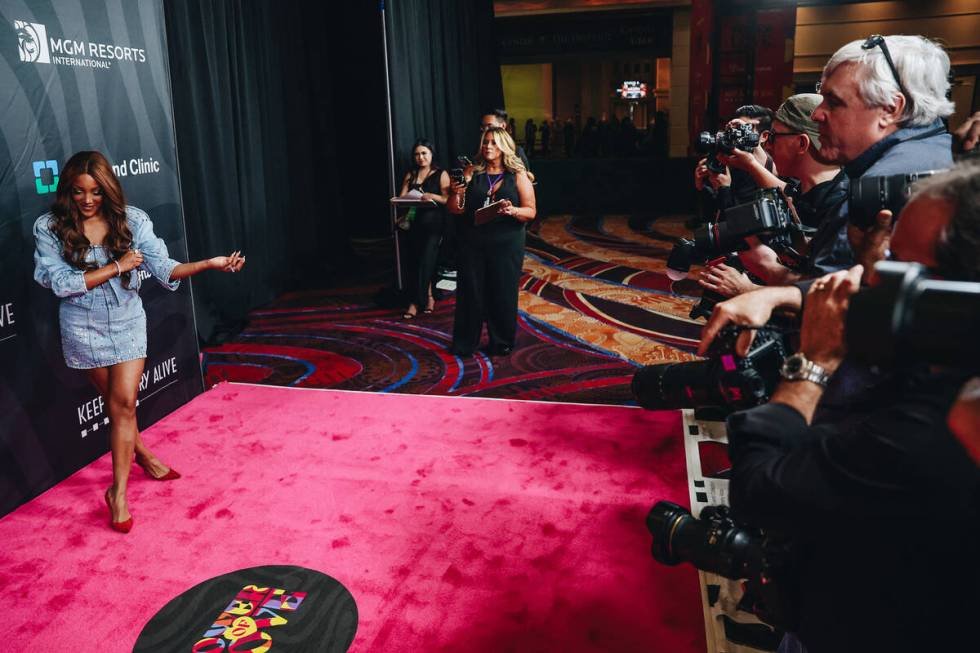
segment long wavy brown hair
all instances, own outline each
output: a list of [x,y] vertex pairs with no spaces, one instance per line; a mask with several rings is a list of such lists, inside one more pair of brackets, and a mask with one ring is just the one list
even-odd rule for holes
[[[120,184],[105,156],[96,151],[82,151],[73,155],[63,167],[56,190],[56,198],[51,210],[54,216],[52,230],[62,243],[62,256],[71,266],[84,270],[95,269],[95,264],[85,262],[85,257],[92,245],[84,233],[81,215],[72,195],[72,190],[78,177],[84,174],[90,175],[100,187],[102,194],[101,214],[108,222],[109,230],[102,244],[111,254],[113,259],[119,259],[131,248],[133,237],[126,220],[126,201]],[[131,272],[123,273],[123,286],[129,288]]]

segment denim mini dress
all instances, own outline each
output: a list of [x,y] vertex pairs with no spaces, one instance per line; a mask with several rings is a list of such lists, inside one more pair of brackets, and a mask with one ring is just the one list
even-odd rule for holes
[[[127,223],[133,235],[132,248],[140,250],[144,258],[142,265],[130,275],[129,288],[125,288],[120,276],[87,290],[83,271],[70,265],[62,256],[62,243],[51,229],[53,214],[41,215],[33,225],[36,245],[34,278],[41,285],[50,289],[60,298],[59,319],[63,355],[67,366],[74,369],[89,369],[109,366],[122,362],[146,357],[147,338],[146,317],[139,293],[141,272],[154,278],[171,291],[178,289],[179,281],[169,282],[172,271],[180,263],[170,258],[165,242],[154,234],[152,223],[146,213],[136,207],[127,207]],[[100,267],[112,262],[111,253],[100,245],[92,245],[84,260]]]

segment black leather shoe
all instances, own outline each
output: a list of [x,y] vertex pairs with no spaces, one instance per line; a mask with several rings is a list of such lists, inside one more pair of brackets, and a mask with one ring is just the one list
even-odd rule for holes
[[472,351],[467,352],[451,346],[448,350],[451,355],[461,357],[469,357],[473,355]]
[[494,356],[508,356],[512,353],[513,349],[512,347],[501,345],[499,345],[492,348],[491,354]]

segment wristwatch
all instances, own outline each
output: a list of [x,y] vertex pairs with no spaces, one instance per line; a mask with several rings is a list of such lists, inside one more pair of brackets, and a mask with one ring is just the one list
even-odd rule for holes
[[826,387],[831,376],[823,367],[809,360],[801,353],[797,353],[785,359],[780,371],[782,377],[787,380],[796,381],[804,380],[812,382],[822,387]]

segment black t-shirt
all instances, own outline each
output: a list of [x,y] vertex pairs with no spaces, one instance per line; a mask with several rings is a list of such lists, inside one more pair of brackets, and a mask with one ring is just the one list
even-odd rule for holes
[[803,224],[808,227],[818,229],[825,220],[834,216],[843,202],[847,199],[849,179],[842,169],[833,179],[819,183],[806,192],[800,195],[794,202],[794,206]]
[[799,634],[809,653],[960,651],[974,649],[966,645],[975,610],[980,548],[980,470],[945,426],[946,415],[967,375],[950,373],[924,373],[904,380],[886,403],[857,424],[807,426],[801,414],[789,406],[771,403],[732,415],[728,421],[729,455],[733,464],[730,491],[732,507],[738,517],[752,524],[795,536],[799,558],[798,590],[802,601],[803,619]]
[[[417,190],[423,193],[428,193],[440,195],[442,191],[441,186],[441,175],[443,171],[434,165],[426,179],[419,181],[416,176],[416,172],[411,173],[409,184],[409,190]],[[444,211],[442,206],[416,208],[415,219],[418,224],[433,223],[441,224],[444,219]]]

